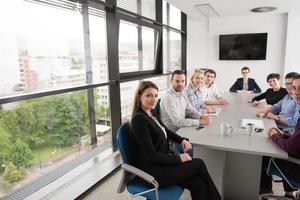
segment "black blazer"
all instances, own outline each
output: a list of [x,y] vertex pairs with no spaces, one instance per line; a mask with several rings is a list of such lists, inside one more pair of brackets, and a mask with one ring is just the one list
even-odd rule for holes
[[167,138],[162,130],[152,118],[146,113],[141,109],[139,109],[132,118],[130,126],[130,131],[131,137],[134,141],[137,147],[137,160],[135,165],[139,168],[145,170],[150,168],[156,165],[170,165],[182,163],[181,162],[180,156],[170,152],[169,147],[169,139],[170,139],[176,142],[181,143],[183,139],[185,139],[171,131],[162,123],[158,116],[155,117],[165,129],[167,134]]
[[[258,85],[254,79],[250,78],[248,78],[248,89],[249,91],[253,91],[255,93],[260,93],[261,91],[260,87]],[[230,91],[231,92],[237,92],[237,90],[242,90],[243,88],[243,78],[238,78],[235,83],[231,86]]]

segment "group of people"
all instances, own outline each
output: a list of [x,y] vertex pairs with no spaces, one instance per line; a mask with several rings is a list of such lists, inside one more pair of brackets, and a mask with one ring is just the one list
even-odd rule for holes
[[[212,122],[212,118],[206,113],[216,112],[216,108],[210,105],[219,105],[228,106],[229,102],[222,96],[215,82],[216,74],[215,70],[209,69],[204,71],[196,69],[193,73],[190,79],[190,83],[186,85],[186,76],[183,70],[175,70],[171,76],[171,86],[165,93],[160,102],[160,115],[153,111],[158,101],[158,88],[153,82],[147,81],[142,81],[139,85],[136,91],[131,121],[130,122],[130,133],[133,143],[137,149],[137,158],[135,166],[155,177],[160,187],[172,185],[179,185],[189,190],[193,200],[197,199],[218,200],[222,198],[209,174],[205,164],[200,158],[192,158],[188,152],[193,148],[188,139],[182,137],[175,133],[180,128],[186,126],[195,126],[208,125]],[[261,94],[253,99],[253,105],[260,105],[259,101],[264,98],[270,98],[270,101],[266,100],[270,105],[259,106],[261,109],[257,115],[271,118],[277,114],[276,122],[278,127],[271,128],[268,132],[269,138],[281,148],[286,151],[292,156],[300,158],[300,121],[295,119],[296,114],[290,115],[291,110],[298,108],[298,119],[299,117],[300,93],[300,75],[295,74],[286,76],[286,89],[280,87],[279,81],[280,77],[274,74],[268,76],[267,81],[272,88],[272,92],[282,96],[282,98],[277,100],[273,95]],[[243,78],[237,80],[235,84],[229,90],[233,92],[254,93],[260,93],[261,90],[255,80],[248,77],[250,70],[247,66],[242,69]],[[170,148],[170,141],[181,145],[182,151],[176,152]],[[292,174],[300,168],[292,168],[290,171],[291,178],[300,179]],[[285,186],[286,196],[291,196],[292,189]],[[289,132],[285,132],[284,128],[278,126],[283,124],[289,127]],[[265,184],[262,184],[261,191],[270,189]],[[262,182],[267,183],[266,175],[262,174]],[[294,108],[290,102],[288,107],[285,102],[294,101]],[[148,184],[138,179],[136,179],[144,184]],[[287,165],[292,167],[292,164]]]
[[[300,158],[300,122],[299,118],[300,114],[300,75],[296,72],[291,72],[285,75],[285,88],[281,87],[280,82],[280,75],[277,73],[272,73],[267,76],[266,81],[271,87],[259,95],[254,97],[251,102],[253,106],[258,106],[259,110],[256,115],[258,117],[264,117],[275,120],[276,126],[268,130],[268,137],[278,146],[289,154],[289,156]],[[231,92],[255,93],[262,92],[255,80],[248,77],[250,72],[249,67],[244,67],[240,70],[244,78],[239,78],[230,89]],[[276,164],[288,179],[300,182],[300,166],[296,164],[278,159],[274,159]],[[260,194],[273,194],[272,185],[272,177],[267,175],[267,169],[270,161],[270,157],[263,157],[261,179]],[[295,190],[283,179],[283,184],[286,198],[293,199],[297,198],[293,194]],[[265,99],[265,102],[260,101]]]

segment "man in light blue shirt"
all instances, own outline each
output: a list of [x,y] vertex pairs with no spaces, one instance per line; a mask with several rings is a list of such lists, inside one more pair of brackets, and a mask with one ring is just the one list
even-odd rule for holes
[[285,81],[286,89],[288,93],[284,98],[277,103],[275,104],[271,107],[265,110],[258,113],[258,116],[264,116],[271,119],[274,119],[278,127],[278,128],[282,129],[291,133],[293,132],[298,119],[300,115],[299,112],[300,108],[300,104],[295,103],[295,102],[292,97],[292,85],[293,79],[297,73],[295,72],[290,72],[292,73],[288,73],[285,77]]

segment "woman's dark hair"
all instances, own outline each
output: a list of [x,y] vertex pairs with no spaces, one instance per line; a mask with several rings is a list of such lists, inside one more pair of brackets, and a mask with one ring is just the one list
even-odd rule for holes
[[141,108],[140,96],[142,95],[145,90],[149,88],[153,88],[157,90],[158,90],[158,87],[153,82],[149,81],[143,81],[141,82],[140,82],[137,88],[135,93],[133,107],[132,113],[131,117],[132,116],[136,113],[137,110]]
[[280,80],[280,74],[276,73],[272,73],[267,76],[267,81],[268,83],[269,79],[276,78],[274,79]]
[[291,72],[287,74],[286,73],[285,79],[292,79],[299,73],[295,72]]

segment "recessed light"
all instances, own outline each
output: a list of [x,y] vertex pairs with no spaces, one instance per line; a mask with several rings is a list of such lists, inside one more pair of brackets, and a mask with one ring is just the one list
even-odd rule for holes
[[253,12],[268,12],[273,11],[277,9],[276,7],[266,6],[264,7],[260,7],[254,8],[249,11]]

